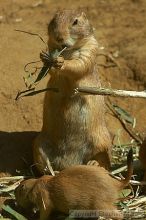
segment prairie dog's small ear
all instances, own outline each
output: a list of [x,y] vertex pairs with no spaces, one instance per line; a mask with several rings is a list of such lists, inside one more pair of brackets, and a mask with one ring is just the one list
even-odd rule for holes
[[81,16],[86,19],[87,19],[87,17],[85,13],[83,12],[82,11]]
[[80,17],[84,19],[87,19],[87,17],[85,13],[84,12],[80,12],[77,17]]

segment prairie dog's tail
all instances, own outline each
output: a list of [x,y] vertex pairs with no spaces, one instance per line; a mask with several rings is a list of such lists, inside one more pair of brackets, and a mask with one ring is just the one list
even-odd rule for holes
[[133,149],[131,148],[128,153],[127,158],[127,174],[125,179],[121,180],[122,186],[122,188],[126,187],[128,184],[130,180],[133,173]]

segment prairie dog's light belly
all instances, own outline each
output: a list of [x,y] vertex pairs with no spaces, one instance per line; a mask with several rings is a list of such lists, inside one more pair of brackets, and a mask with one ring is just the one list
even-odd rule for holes
[[84,97],[80,96],[64,97],[60,97],[60,94],[54,94],[54,96],[48,97],[49,105],[44,106],[44,127],[46,124],[46,129],[52,130],[54,126],[54,130],[56,127],[56,133],[58,129],[60,134],[65,133],[61,135],[64,135],[69,132],[69,129],[73,134],[77,129],[77,133],[79,133],[79,128],[81,133],[83,128],[84,129],[85,129],[88,123],[88,119],[90,116],[90,109],[88,105],[87,101]]
[[93,76],[89,76],[83,79],[76,83],[71,82],[68,78],[57,75],[52,77],[48,83],[48,87],[56,87],[59,89],[59,93],[51,92],[46,93],[44,104],[44,112],[43,117],[44,115],[43,129],[48,133],[56,133],[57,137],[65,135],[69,133],[73,135],[81,133],[86,130],[92,130],[92,122],[95,128],[95,115],[99,113],[99,108],[103,114],[104,110],[103,105],[103,97],[99,96],[87,95],[74,95],[74,89],[80,86],[85,85],[91,86],[100,85],[96,78],[91,74]]

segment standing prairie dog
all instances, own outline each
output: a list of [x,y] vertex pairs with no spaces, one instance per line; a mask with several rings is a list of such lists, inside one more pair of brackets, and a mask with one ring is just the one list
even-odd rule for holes
[[[99,87],[101,86],[97,67],[96,63],[96,59],[98,51],[98,44],[93,34],[93,29],[86,16],[83,12],[77,12],[73,10],[63,10],[56,13],[48,26],[48,33],[49,37],[48,44],[49,52],[53,52],[55,50],[62,50],[62,48],[67,47],[58,58],[52,58],[52,63],[53,67],[50,72],[50,77],[47,87],[54,87],[59,89],[59,93],[51,91],[46,93],[44,102],[43,121],[42,131],[35,140],[33,148],[34,156],[34,161],[41,173],[43,173],[48,163],[51,163],[53,169],[59,171],[72,165],[81,164],[86,164],[89,160],[94,160],[98,161],[99,165],[108,169],[110,168],[111,148],[111,140],[105,121],[105,106],[104,99],[101,95],[96,96],[90,95],[78,95],[74,96],[74,89],[81,86]],[[42,52],[41,57],[43,62],[46,63],[45,57]]]
[[85,215],[87,212],[92,210],[93,215],[95,213],[105,217],[108,219],[110,218],[118,220],[123,219],[123,214],[118,211],[115,204],[118,199],[118,195],[121,189],[128,185],[130,179],[133,172],[133,163],[132,150],[130,150],[127,159],[128,170],[127,171],[127,177],[123,180],[120,181],[109,175],[108,171],[101,167],[97,166],[78,165],[67,168],[55,176],[44,176],[38,179],[31,179],[23,181],[16,189],[15,192],[16,200],[18,205],[24,208],[31,208],[36,207],[40,212],[40,220],[48,220],[52,211],[59,211],[65,214],[69,214],[70,210],[82,210]]

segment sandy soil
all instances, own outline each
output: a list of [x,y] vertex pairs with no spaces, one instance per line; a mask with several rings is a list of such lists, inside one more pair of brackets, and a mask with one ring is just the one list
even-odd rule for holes
[[[0,153],[1,157],[0,162],[0,171],[6,171],[12,174],[18,174],[25,169],[32,163],[31,148],[32,141],[37,133],[41,129],[42,123],[42,114],[43,94],[32,97],[21,99],[16,102],[15,97],[18,91],[25,88],[23,80],[24,71],[23,68],[27,62],[38,60],[40,51],[46,47],[37,37],[14,31],[18,29],[29,31],[40,34],[47,42],[47,24],[57,9],[62,8],[82,8],[87,14],[92,23],[95,28],[95,34],[100,44],[107,48],[110,51],[118,54],[118,60],[121,66],[120,70],[116,67],[105,69],[102,74],[105,86],[121,89],[134,90],[141,90],[145,89],[146,83],[146,25],[146,0],[97,0],[73,0],[75,1],[67,0],[45,0],[39,5],[35,5],[40,1],[30,0],[0,0],[0,72],[1,76],[0,85]],[[123,98],[112,98],[112,102],[116,103],[132,114],[136,118],[137,122],[136,128],[143,136],[146,131],[146,100],[141,99]],[[121,129],[120,122],[110,115],[107,108],[107,117],[108,125],[112,134],[116,133],[118,129]],[[121,143],[131,140],[126,134],[124,130],[121,130]],[[45,87],[47,79],[40,84],[40,87]]]

